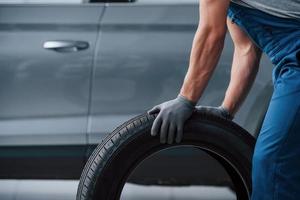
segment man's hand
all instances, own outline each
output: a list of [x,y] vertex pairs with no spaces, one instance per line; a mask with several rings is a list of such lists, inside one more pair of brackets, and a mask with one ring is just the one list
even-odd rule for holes
[[234,117],[227,109],[222,106],[217,107],[205,106],[196,106],[196,110],[200,111],[201,112],[210,114],[215,115],[228,120],[232,120]]
[[155,106],[150,110],[149,109],[148,114],[153,114],[159,112],[159,113],[153,123],[151,130],[151,136],[155,136],[160,133],[160,143],[164,143],[168,142],[168,144],[172,144],[174,140],[178,143],[181,142],[183,135],[183,127],[185,122],[192,114],[195,108],[196,103],[189,100],[183,96],[179,94],[176,99],[171,100]]

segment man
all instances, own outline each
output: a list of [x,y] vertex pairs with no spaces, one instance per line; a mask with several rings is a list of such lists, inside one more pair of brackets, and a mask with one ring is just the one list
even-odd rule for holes
[[[158,113],[151,130],[151,136],[160,135],[160,142],[172,144],[175,140],[178,144],[183,138],[183,129],[184,123],[192,114],[195,108],[205,112],[209,112],[229,120],[232,119],[246,97],[256,77],[262,52],[266,53],[274,65],[272,76],[274,90],[255,148],[252,165],[252,200],[288,200],[300,198],[300,0],[233,0],[200,0],[200,21],[194,39],[191,53],[189,67],[179,94],[176,98],[158,105],[149,110],[149,114]],[[218,107],[194,107],[202,94],[217,64],[224,44],[227,27],[234,43],[234,54],[230,82],[222,105]]]

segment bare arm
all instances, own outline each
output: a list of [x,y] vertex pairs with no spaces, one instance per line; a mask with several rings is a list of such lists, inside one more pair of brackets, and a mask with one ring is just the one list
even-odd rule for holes
[[[185,121],[191,116],[195,108],[195,104],[202,94],[216,66],[223,48],[225,35],[227,30],[226,28],[227,10],[231,0],[200,0],[200,18],[198,28],[194,38],[190,59],[190,63],[188,71],[185,77],[184,82],[179,95],[175,99],[167,101],[153,107],[147,114],[159,113],[153,123],[151,130],[151,135],[155,136],[159,133],[161,143],[168,141],[169,144],[173,144],[174,138],[178,144],[183,139],[183,129]],[[246,36],[243,41],[248,41],[241,44],[240,36],[234,36],[235,52],[231,80],[225,99],[223,103],[225,108],[230,108],[232,112],[236,110],[248,92],[256,74],[256,67],[259,59],[254,59],[260,57],[256,48]],[[217,112],[221,112],[222,117],[233,118],[226,113],[226,115],[221,107]],[[231,29],[234,35],[239,33]],[[246,46],[239,46],[243,44]]]
[[225,34],[226,36],[226,25],[227,11],[230,1],[231,0],[201,0],[199,8],[200,16],[199,24],[193,42],[190,58],[190,62],[187,74],[186,75],[180,93],[182,95],[193,102],[197,102],[204,90],[207,85],[210,78],[217,64],[223,49]]
[[230,83],[226,92],[225,98],[222,105],[223,106],[228,109],[230,113],[234,115],[236,113],[248,94],[252,86],[258,71],[259,65],[260,60],[262,52],[249,38],[236,24],[231,23],[230,19],[227,20],[227,25],[235,46],[231,74],[231,78]]

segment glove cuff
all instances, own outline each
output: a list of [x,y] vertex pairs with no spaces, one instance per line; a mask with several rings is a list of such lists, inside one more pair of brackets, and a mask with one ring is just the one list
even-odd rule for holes
[[226,118],[231,120],[235,117],[234,116],[230,114],[230,113],[225,107],[221,106],[219,106],[219,108],[222,112]]
[[188,99],[182,95],[180,94],[178,94],[177,99],[178,99],[182,102],[190,107],[190,108],[194,109],[197,103],[198,102],[194,102]]

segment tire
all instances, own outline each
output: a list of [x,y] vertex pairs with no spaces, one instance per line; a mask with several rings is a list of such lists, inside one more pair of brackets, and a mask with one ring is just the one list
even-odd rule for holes
[[231,178],[238,199],[243,200],[250,199],[251,189],[251,163],[255,142],[255,138],[242,128],[233,122],[219,118],[215,116],[204,114],[196,111],[189,120],[185,123],[183,141],[178,144],[161,144],[159,141],[159,136],[153,138],[150,134],[151,126],[157,114],[153,115],[143,114],[136,117],[126,122],[117,128],[102,141],[95,149],[88,160],[81,175],[77,193],[77,200],[114,200],[119,199],[126,180],[135,167],[143,160],[150,155],[156,152],[173,146],[188,145],[195,146],[205,151],[220,162]]

